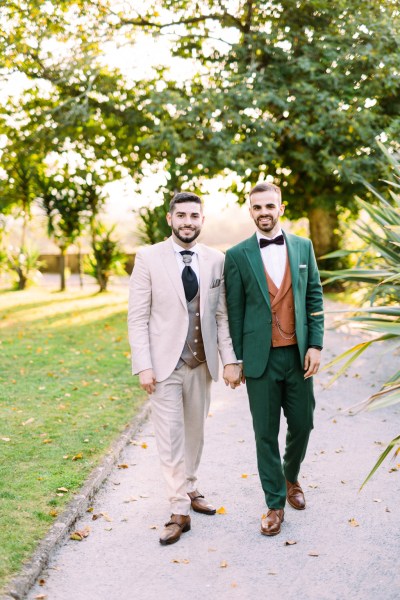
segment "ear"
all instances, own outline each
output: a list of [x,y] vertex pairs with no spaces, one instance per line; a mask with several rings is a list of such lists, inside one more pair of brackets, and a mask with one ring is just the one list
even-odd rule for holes
[[284,214],[285,210],[285,205],[283,204],[281,204],[280,209],[280,215],[282,216]]
[[172,218],[171,213],[168,212],[166,215],[166,219],[169,226],[173,225],[172,224]]

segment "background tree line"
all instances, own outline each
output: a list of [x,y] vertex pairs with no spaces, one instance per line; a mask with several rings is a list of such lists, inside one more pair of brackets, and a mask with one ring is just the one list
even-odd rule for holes
[[[97,221],[104,198],[104,184],[129,174],[139,184],[148,168],[166,173],[167,179],[159,190],[165,202],[156,208],[143,207],[140,212],[142,238],[154,244],[168,234],[164,219],[170,197],[177,189],[201,190],[205,180],[225,174],[225,189],[235,193],[239,203],[243,203],[250,186],[267,175],[283,186],[289,219],[308,218],[311,235],[318,257],[340,248],[340,214],[345,210],[356,216],[358,208],[353,197],[362,190],[363,179],[386,177],[390,167],[377,148],[376,140],[383,140],[391,151],[398,152],[400,89],[399,10],[396,1],[354,0],[351,6],[343,0],[333,3],[326,0],[239,1],[183,0],[146,3],[138,10],[136,2],[126,2],[122,8],[110,0],[50,0],[44,3],[28,0],[17,4],[7,0],[0,7],[2,34],[0,38],[0,71],[3,89],[17,77],[24,82],[22,94],[6,98],[0,117],[1,147],[1,175],[0,211],[20,213],[24,223],[19,251],[21,256],[33,203],[38,201],[48,218],[48,232],[64,255],[68,247],[85,233],[102,248],[101,228]],[[162,55],[157,66],[139,78],[107,64],[107,49],[111,43],[131,46],[139,60],[143,35],[170,39],[172,56],[191,65],[187,78],[176,77]]]

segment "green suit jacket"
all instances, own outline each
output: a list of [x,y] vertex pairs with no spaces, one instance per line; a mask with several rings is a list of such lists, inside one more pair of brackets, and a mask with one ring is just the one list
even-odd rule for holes
[[[256,378],[262,375],[266,367],[271,346],[272,330],[272,314],[268,289],[264,267],[256,234],[228,250],[225,259],[225,281],[230,331],[237,359],[243,360],[245,376]],[[309,345],[323,346],[324,315],[316,316],[312,313],[323,311],[323,297],[319,274],[311,241],[295,235],[284,233],[289,258],[295,309],[296,336],[302,364]]]

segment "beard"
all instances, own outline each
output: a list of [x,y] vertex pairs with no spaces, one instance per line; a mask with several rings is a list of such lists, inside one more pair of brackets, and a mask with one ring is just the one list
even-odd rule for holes
[[266,223],[261,223],[261,222],[260,218],[254,220],[257,227],[260,231],[269,232],[274,229],[274,228],[278,222],[279,218],[279,217],[275,218],[271,218],[271,220]]
[[177,238],[178,239],[184,243],[190,243],[194,241],[200,235],[201,229],[202,228],[192,228],[190,232],[186,234],[181,234],[181,229],[189,229],[186,227],[179,228],[172,227],[173,232]]

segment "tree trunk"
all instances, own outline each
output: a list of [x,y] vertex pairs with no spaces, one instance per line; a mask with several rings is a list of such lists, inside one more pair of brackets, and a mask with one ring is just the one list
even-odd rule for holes
[[[319,263],[319,257],[339,249],[339,225],[338,216],[335,208],[317,207],[310,207],[308,214],[310,229],[310,236],[313,243],[315,254]],[[324,268],[328,268],[327,261],[323,261]]]
[[79,280],[80,288],[83,289],[83,260],[81,244],[79,242],[78,244],[78,266]]
[[66,287],[65,271],[66,265],[66,247],[60,247],[60,291],[65,291]]

